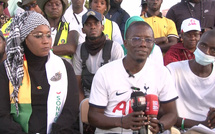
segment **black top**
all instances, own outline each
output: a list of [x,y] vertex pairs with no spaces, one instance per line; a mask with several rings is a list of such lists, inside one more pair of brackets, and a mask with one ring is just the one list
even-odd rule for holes
[[196,3],[194,7],[186,0],[183,0],[183,1],[171,7],[168,11],[166,15],[166,17],[174,21],[175,22],[178,33],[179,35],[181,32],[181,25],[183,21],[184,20],[188,18],[194,18],[200,21],[200,24],[202,29],[207,28],[211,28],[215,27],[215,6],[215,1],[209,0],[201,0],[201,2],[197,4]]
[[[31,80],[31,88],[32,110],[32,114],[29,121],[29,133],[38,133],[42,134],[46,133],[47,129],[47,100],[50,86],[47,79],[46,75],[45,64],[47,60],[47,56],[45,57],[38,57],[34,55],[25,47],[25,53],[28,64],[28,69]],[[58,132],[67,134],[76,133],[73,125],[77,119],[78,115],[79,99],[77,83],[73,68],[67,61],[63,60],[67,70],[68,80],[68,88],[67,97],[61,115],[58,117],[57,122],[52,125],[52,133],[58,133]],[[0,129],[0,133],[7,133],[7,134],[11,133],[15,134],[23,133],[21,126],[17,123],[13,121],[13,117],[10,114],[10,106],[9,85],[9,81],[3,64],[1,64],[0,67],[0,106],[0,123],[1,121]],[[37,90],[37,86],[41,86],[42,88],[41,90]]]

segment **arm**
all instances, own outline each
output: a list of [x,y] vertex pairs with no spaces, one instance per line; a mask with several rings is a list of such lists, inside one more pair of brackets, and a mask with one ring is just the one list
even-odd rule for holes
[[169,36],[171,37],[166,38],[168,37],[164,37],[156,38],[155,40],[157,45],[158,44],[159,45],[162,51],[163,52],[167,52],[169,48],[173,45],[177,44],[177,38],[173,36]]
[[1,121],[0,129],[0,133],[4,134],[8,133],[25,134],[22,130],[22,128],[20,124],[16,123],[13,119],[13,118],[10,113],[11,108],[9,92],[9,81],[7,77],[5,69],[3,65],[4,64],[0,64],[0,85],[1,83],[0,92],[1,92],[0,97],[0,123]]
[[[204,121],[198,121],[189,119],[185,119],[184,122],[184,128],[190,128],[196,125],[202,124],[208,127],[209,128],[214,128],[215,126],[215,108],[210,108],[208,113],[207,116],[206,120]],[[179,117],[178,116],[176,126],[179,127],[181,127],[183,118]]]
[[164,130],[170,129],[176,122],[177,120],[177,116],[176,105],[175,100],[170,102],[165,103],[161,103],[160,106],[161,108],[159,109],[162,109],[162,113],[160,118],[159,120],[155,119],[150,119],[150,123],[149,123],[151,127],[151,129],[150,127],[151,132],[156,133],[159,131],[159,127],[158,122],[161,122],[163,124],[164,128]]
[[81,80],[81,75],[76,75],[76,78],[78,83],[79,95],[79,105],[84,98],[85,98],[84,93],[84,91],[82,87]]
[[70,30],[67,38],[67,43],[65,44],[60,45],[56,46],[53,46],[53,50],[54,54],[59,55],[73,55],[75,52],[78,44],[78,40],[79,36],[78,32],[74,30],[71,31]]
[[126,117],[108,117],[104,115],[104,109],[95,107],[90,105],[89,109],[88,116],[89,123],[93,126],[103,129],[109,129],[117,127],[121,127],[126,129],[139,130],[143,125],[147,125],[146,121],[145,124],[143,121],[147,119],[147,118],[143,116],[141,117],[136,117],[139,115],[144,115],[144,112],[134,112],[125,116]]
[[77,123],[79,108],[79,103],[78,88],[76,79],[73,68],[72,67],[68,62],[64,61],[64,62],[66,66],[67,73],[68,79],[68,88],[67,97],[63,108],[61,113],[56,122],[52,124],[52,134],[61,133],[70,133],[74,134],[79,133],[75,128],[74,130],[75,123]]

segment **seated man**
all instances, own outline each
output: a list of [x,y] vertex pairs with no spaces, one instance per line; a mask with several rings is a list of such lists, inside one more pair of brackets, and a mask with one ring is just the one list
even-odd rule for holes
[[211,30],[204,33],[201,38],[194,53],[196,59],[176,62],[172,63],[167,66],[171,73],[175,82],[175,85],[179,95],[179,99],[176,101],[178,114],[178,117],[176,125],[177,127],[181,127],[182,129],[187,128],[193,127],[195,125],[202,124],[210,128],[215,128],[215,108],[214,110],[215,105],[214,101],[215,95],[215,68],[214,70],[215,62],[214,64],[215,58],[215,30]]
[[[162,132],[175,124],[177,115],[175,101],[177,98],[177,93],[174,86],[171,76],[167,69],[163,66],[157,67],[155,63],[148,57],[151,52],[152,48],[154,44],[154,36],[152,28],[145,22],[141,21],[137,21],[129,26],[126,32],[126,40],[124,40],[124,44],[127,50],[127,56],[122,59],[117,60],[107,64],[102,67],[97,71],[95,76],[93,80],[89,102],[90,106],[89,107],[88,119],[90,124],[96,127],[96,133],[121,133],[132,134],[133,131],[140,130],[142,126],[148,125],[152,126],[148,128],[154,133]],[[155,118],[147,118],[151,122],[146,121],[147,119],[143,111],[132,111],[130,98],[131,94],[135,89],[139,89],[139,91],[149,94],[157,95],[161,103],[160,106],[164,111],[164,113],[159,120]]]
[[164,65],[166,65],[172,62],[186,60],[194,59],[195,57],[193,53],[195,51],[196,47],[197,44],[200,38],[201,31],[200,22],[197,20],[193,18],[189,18],[185,20],[184,20],[181,26],[181,31],[182,42],[180,42],[170,47],[170,48],[167,52],[164,57]]

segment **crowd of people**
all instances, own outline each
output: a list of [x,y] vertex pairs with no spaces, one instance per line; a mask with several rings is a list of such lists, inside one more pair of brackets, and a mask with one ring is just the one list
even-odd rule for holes
[[[85,98],[89,98],[89,109],[88,116],[89,124],[85,124],[84,134],[102,134],[106,133],[137,134],[144,134],[149,131],[154,134],[161,133],[169,134],[171,128],[175,126],[182,134],[199,133],[189,129],[197,125],[203,125],[209,129],[215,128],[215,105],[214,101],[215,95],[215,47],[215,0],[183,0],[170,8],[164,17],[160,10],[163,0],[141,0],[141,9],[140,16],[131,16],[121,6],[122,0],[71,0],[71,4],[66,0],[19,0],[16,4],[21,9],[16,11],[14,15],[10,15],[8,11],[8,0],[0,0],[0,93],[0,133],[39,134],[79,134],[79,105]],[[159,110],[158,115],[147,115],[145,109],[135,110],[133,105],[148,106],[146,95],[155,95],[158,99]],[[143,95],[134,103],[130,96],[135,93]],[[84,4],[89,3],[88,9]]]

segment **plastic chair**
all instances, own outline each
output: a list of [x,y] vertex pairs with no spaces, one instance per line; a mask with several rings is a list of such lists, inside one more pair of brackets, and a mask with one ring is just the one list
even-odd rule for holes
[[80,133],[83,134],[83,123],[88,124],[90,124],[88,122],[88,118],[89,104],[89,98],[85,98],[85,99],[81,101],[79,108],[80,112],[79,113],[79,121]]

